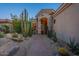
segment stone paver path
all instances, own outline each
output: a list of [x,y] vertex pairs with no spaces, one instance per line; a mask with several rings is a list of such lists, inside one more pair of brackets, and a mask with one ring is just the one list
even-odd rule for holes
[[[36,56],[51,56],[53,51],[51,50],[53,50],[51,46],[51,42],[49,38],[45,35],[34,35],[30,40],[29,45],[28,43],[29,46],[27,51],[27,55]],[[53,43],[53,42],[52,41],[52,43]]]

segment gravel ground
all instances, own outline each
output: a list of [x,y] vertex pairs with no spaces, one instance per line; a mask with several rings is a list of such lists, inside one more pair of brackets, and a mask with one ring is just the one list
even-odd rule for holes
[[13,41],[9,39],[4,38],[0,38],[0,46],[1,46],[8,42],[12,42],[12,44],[17,43],[17,45],[21,48],[19,48],[18,52],[15,52],[17,53],[13,55],[16,56],[49,56],[56,55],[57,54],[56,47],[54,44],[54,42],[49,39],[46,35],[33,35],[32,37],[28,39],[26,37],[26,40],[22,41],[24,42],[18,43]]

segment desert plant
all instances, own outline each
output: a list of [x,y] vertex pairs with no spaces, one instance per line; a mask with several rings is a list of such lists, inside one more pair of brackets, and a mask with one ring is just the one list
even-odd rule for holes
[[9,33],[9,26],[5,25],[2,25],[2,27],[3,27],[5,31],[4,30],[5,33]]
[[28,35],[28,34],[24,32],[23,35],[23,37],[27,37]]
[[18,33],[21,33],[21,21],[17,18],[14,17],[12,21],[13,26],[13,30]]
[[47,35],[49,38],[52,38],[53,34],[52,30],[49,31],[49,29]]
[[31,22],[29,22],[29,30],[28,34],[31,38],[32,34],[32,31]]
[[71,39],[70,37],[69,41],[70,42],[66,44],[69,46],[71,52],[77,55],[79,55],[79,44],[74,40],[76,39]]
[[57,42],[56,32],[51,30],[51,31],[48,30],[47,36],[55,42]]
[[70,38],[69,41],[68,43],[67,41],[67,44],[71,50],[73,52],[76,46],[75,40],[74,40]]
[[79,55],[79,44],[77,42],[75,49],[74,54]]
[[51,39],[55,42],[57,42],[57,39],[53,38]]
[[65,48],[60,48],[58,49],[59,55],[65,56],[69,56],[68,50]]
[[2,32],[0,32],[0,38],[3,38],[4,37],[4,33]]
[[53,32],[53,39],[51,39],[55,42],[57,42],[56,32]]

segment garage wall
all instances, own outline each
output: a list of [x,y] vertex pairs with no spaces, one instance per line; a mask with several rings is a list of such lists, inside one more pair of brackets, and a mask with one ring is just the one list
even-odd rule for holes
[[78,42],[79,42],[79,4],[73,4],[70,6],[58,15],[55,17],[53,18],[56,19],[56,23],[54,25],[54,29],[56,32],[58,38],[64,40],[64,41],[68,41],[70,37],[73,38]]

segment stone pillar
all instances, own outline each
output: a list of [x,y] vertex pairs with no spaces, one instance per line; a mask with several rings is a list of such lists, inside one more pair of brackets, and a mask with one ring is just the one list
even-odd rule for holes
[[38,34],[41,34],[41,22],[39,18],[38,21]]
[[50,32],[53,28],[53,20],[51,16],[48,18],[48,29]]

